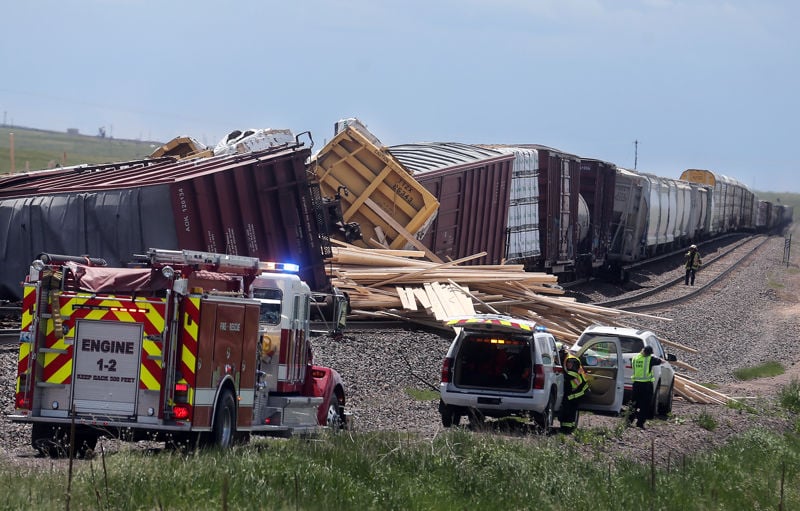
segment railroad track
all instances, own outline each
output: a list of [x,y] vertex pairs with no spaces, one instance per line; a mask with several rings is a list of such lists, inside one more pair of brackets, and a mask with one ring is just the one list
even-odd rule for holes
[[697,273],[696,286],[684,286],[684,274],[675,277],[659,285],[645,291],[606,301],[595,302],[595,305],[618,308],[632,312],[642,312],[660,310],[686,301],[704,292],[722,280],[731,272],[741,265],[757,250],[769,240],[768,236],[760,235],[740,240],[713,259],[705,260],[701,268]]

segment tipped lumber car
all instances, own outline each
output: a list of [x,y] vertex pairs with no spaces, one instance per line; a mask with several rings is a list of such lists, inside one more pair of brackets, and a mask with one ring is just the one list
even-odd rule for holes
[[[428,251],[421,241],[437,213],[439,204],[435,197],[411,176],[406,170],[361,123],[354,121],[344,126],[311,160],[310,167],[318,180],[323,195],[328,197],[337,196],[341,202],[343,221],[359,223],[363,241],[352,241],[364,247],[378,245],[393,249],[407,248]],[[430,259],[437,260],[436,256],[429,252]]]

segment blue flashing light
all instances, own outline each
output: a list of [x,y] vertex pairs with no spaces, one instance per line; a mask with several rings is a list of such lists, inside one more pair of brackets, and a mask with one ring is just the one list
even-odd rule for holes
[[299,272],[300,268],[298,264],[290,263],[279,263],[279,266],[282,266],[283,271],[291,272],[295,273]]
[[263,262],[259,266],[262,271],[274,271],[283,272],[298,273],[300,269],[299,265],[294,263]]
[[535,331],[540,332],[545,332],[547,331],[547,327],[543,325],[538,325],[535,327]]

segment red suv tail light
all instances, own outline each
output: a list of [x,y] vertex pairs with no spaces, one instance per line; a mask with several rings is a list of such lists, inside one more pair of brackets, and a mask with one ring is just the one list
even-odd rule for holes
[[448,357],[444,359],[441,372],[441,383],[451,383],[453,358]]
[[544,366],[540,364],[534,364],[534,372],[533,389],[544,389],[545,378],[544,371]]

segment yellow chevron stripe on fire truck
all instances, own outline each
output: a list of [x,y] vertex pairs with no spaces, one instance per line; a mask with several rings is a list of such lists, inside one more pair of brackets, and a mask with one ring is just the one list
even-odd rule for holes
[[29,358],[32,350],[33,343],[30,332],[33,322],[34,312],[36,304],[36,284],[29,283],[25,283],[23,287],[22,316],[21,314],[20,333],[21,331],[18,359],[16,385],[16,393],[19,394],[21,390],[22,380],[22,375],[31,375],[31,367]]
[[44,382],[56,384],[63,384],[67,382],[71,376],[72,370],[72,358],[70,354],[72,346],[72,338],[68,344],[65,336],[57,338],[54,334],[55,327],[53,319],[47,319],[44,326],[45,335],[47,339],[47,350],[54,350],[43,353],[42,374]]
[[188,305],[184,314],[183,323],[183,335],[181,353],[181,370],[190,387],[189,403],[193,404],[193,387],[195,383],[196,352],[199,335],[199,322],[200,298],[196,297],[190,297],[187,299]]
[[[44,381],[51,383],[62,384],[66,382],[71,377],[72,371],[72,361],[70,356],[69,360],[65,360],[62,366],[57,370],[45,378]],[[44,356],[44,363],[43,365],[45,368],[62,359],[65,356],[61,354],[45,353]]]
[[31,328],[34,316],[34,312],[36,308],[36,303],[35,298],[36,288],[36,284],[25,284],[23,292],[23,306],[20,330],[27,331]]
[[[152,374],[145,364],[141,364],[140,369],[140,381],[147,390],[161,390],[160,379],[160,374],[156,375]],[[143,350],[147,353],[147,356],[152,358],[160,370],[162,367],[162,351],[159,343],[145,339],[142,346]]]

